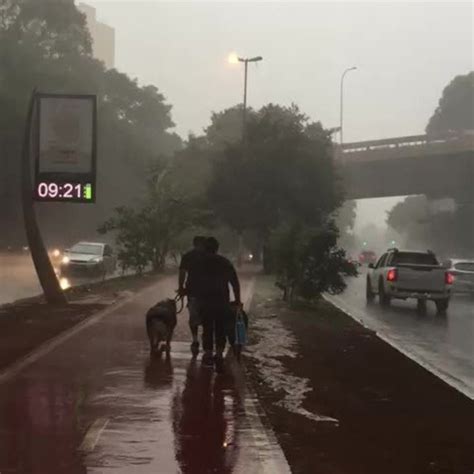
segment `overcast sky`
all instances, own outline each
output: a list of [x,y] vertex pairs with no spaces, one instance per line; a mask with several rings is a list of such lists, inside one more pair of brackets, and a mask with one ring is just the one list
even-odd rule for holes
[[[98,18],[116,29],[116,67],[138,79],[141,84],[154,83],[173,107],[172,114],[178,133],[185,138],[189,131],[200,133],[208,123],[211,111],[218,111],[242,101],[243,69],[240,65],[232,66],[227,63],[227,56],[233,50],[244,56],[262,55],[265,60],[249,68],[249,105],[257,108],[269,102],[287,105],[294,101],[312,120],[320,120],[326,128],[339,125],[339,87],[342,70],[351,66],[359,68],[345,77],[344,138],[346,142],[423,133],[426,124],[437,104],[443,88],[455,76],[473,70],[473,2],[247,2],[214,2],[81,0],[96,7]],[[377,210],[377,221],[384,220],[385,203],[380,201],[363,205],[370,211],[372,204]]]

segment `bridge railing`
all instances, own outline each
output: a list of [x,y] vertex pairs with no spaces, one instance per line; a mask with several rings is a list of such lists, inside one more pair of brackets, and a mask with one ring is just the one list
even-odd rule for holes
[[450,151],[454,152],[459,151],[474,150],[474,132],[465,132],[440,136],[418,135],[385,139],[347,143],[336,148],[336,156],[340,161],[344,162],[356,160],[373,160],[394,158],[398,157],[445,153]]

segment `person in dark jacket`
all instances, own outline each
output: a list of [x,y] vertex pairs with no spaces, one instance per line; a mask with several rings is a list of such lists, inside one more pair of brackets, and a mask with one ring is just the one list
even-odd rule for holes
[[206,241],[206,237],[200,236],[195,236],[193,240],[193,249],[184,254],[182,257],[179,269],[179,282],[178,294],[183,297],[187,295],[189,316],[189,325],[192,336],[191,352],[195,357],[199,352],[199,348],[198,331],[199,327],[202,323],[199,308],[199,304],[196,297],[197,289],[199,282],[195,270],[200,267],[200,262],[204,255],[204,245]]
[[[218,254],[219,242],[213,237],[208,237],[205,242],[205,255],[196,268],[197,288],[197,296],[203,328],[203,347],[204,351],[203,364],[211,366],[215,361],[216,371],[221,371],[223,367],[223,353],[225,348],[230,307],[230,296],[229,285],[232,287],[235,303],[241,307],[240,283],[234,266],[227,258]],[[212,356],[215,346],[215,357]]]

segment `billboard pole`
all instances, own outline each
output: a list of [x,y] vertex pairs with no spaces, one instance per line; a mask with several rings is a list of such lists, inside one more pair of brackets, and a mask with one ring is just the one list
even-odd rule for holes
[[[32,142],[31,138],[33,129],[33,118],[37,104],[36,89],[32,93],[29,104],[25,127],[22,154],[22,203],[26,235],[32,258],[46,300],[48,304],[57,305],[66,305],[67,301],[66,297],[61,288],[46,250],[36,218],[32,196],[31,163],[30,159]],[[35,136],[35,141],[39,138]]]

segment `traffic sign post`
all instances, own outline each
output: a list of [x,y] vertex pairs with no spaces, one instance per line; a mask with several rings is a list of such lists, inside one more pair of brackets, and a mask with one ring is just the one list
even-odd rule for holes
[[[22,202],[26,234],[33,262],[47,302],[56,305],[66,305],[67,300],[61,288],[45,247],[37,221],[33,201],[49,201],[91,203],[95,202],[96,166],[96,130],[97,126],[96,97],[92,96],[39,94],[33,90],[29,105],[25,127],[22,157]],[[34,179],[34,188],[31,177],[31,158],[32,150],[35,154]]]

